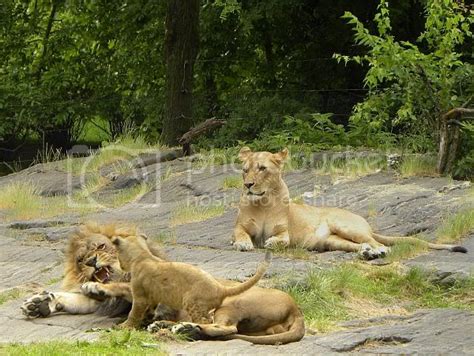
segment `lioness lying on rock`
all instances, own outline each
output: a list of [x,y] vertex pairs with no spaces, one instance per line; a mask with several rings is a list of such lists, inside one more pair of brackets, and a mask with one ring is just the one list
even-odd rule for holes
[[192,322],[203,323],[210,323],[209,312],[220,306],[225,298],[238,295],[255,285],[264,274],[270,262],[271,254],[268,250],[264,261],[260,264],[255,275],[245,282],[234,286],[226,286],[220,283],[209,274],[190,264],[175,262],[168,262],[153,255],[149,249],[144,235],[137,234],[125,236],[112,236],[111,240],[118,252],[118,257],[122,270],[131,273],[132,308],[126,321],[119,325],[128,328],[136,328],[141,326],[147,310],[154,308],[161,303],[175,310],[183,310]]
[[[235,248],[241,251],[253,250],[255,246],[260,247],[271,248],[277,245],[290,246],[298,246],[313,250],[323,251],[338,250],[360,253],[364,258],[369,259],[385,256],[389,249],[385,246],[390,246],[399,241],[407,241],[411,242],[422,241],[411,237],[398,237],[384,236],[373,232],[367,221],[360,216],[343,209],[322,207],[314,207],[290,202],[289,192],[287,186],[282,178],[282,166],[288,155],[287,149],[277,153],[263,152],[252,152],[247,146],[240,149],[239,158],[242,162],[244,187],[241,196],[238,216],[233,233],[233,244]],[[455,252],[468,252],[464,247],[451,245],[426,243],[429,248],[449,250]]]

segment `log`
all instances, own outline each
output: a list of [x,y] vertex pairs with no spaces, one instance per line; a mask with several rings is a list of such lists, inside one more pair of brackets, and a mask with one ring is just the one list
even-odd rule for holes
[[[227,122],[224,120],[214,118],[210,118],[192,128],[184,134],[181,137],[178,141],[180,145],[183,145],[183,150],[186,151],[186,147],[190,147],[189,146],[192,140],[206,132],[212,129],[214,129],[223,125]],[[189,152],[185,152],[185,155],[189,154]]]

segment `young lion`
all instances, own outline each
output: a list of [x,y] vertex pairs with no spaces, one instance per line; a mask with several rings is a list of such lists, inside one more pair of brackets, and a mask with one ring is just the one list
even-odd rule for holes
[[[233,244],[236,249],[243,251],[254,249],[254,245],[270,248],[278,244],[304,247],[310,250],[326,251],[331,250],[341,250],[351,252],[359,252],[366,260],[384,256],[388,251],[387,247],[399,241],[417,242],[422,241],[411,237],[394,237],[381,235],[373,232],[368,222],[362,217],[344,209],[311,206],[291,203],[289,197],[289,191],[281,175],[283,163],[289,154],[287,149],[277,153],[263,152],[252,152],[247,146],[240,149],[239,158],[243,163],[243,176],[244,184],[239,207],[239,212],[233,234]],[[442,249],[454,252],[467,252],[464,247],[451,245],[426,243],[429,248],[440,250]]]
[[209,312],[220,306],[224,298],[240,294],[247,290],[257,283],[264,274],[269,264],[272,254],[268,251],[265,256],[265,261],[260,264],[255,275],[245,282],[235,286],[227,287],[217,281],[209,274],[194,266],[183,263],[165,261],[153,255],[148,248],[145,235],[137,235],[127,236],[114,236],[110,239],[116,247],[121,268],[127,272],[131,272],[131,288],[133,300],[132,309],[126,321],[120,326],[130,328],[135,328],[140,326],[148,308],[154,307],[160,303],[168,306],[176,310],[184,310],[193,322],[202,323],[209,322]]

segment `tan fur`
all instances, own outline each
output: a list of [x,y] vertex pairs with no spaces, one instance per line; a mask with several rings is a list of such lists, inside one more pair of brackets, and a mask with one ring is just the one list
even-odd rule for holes
[[[304,318],[293,299],[287,294],[279,290],[254,287],[240,295],[226,298],[220,307],[214,312],[214,324],[200,325],[203,335],[220,340],[242,339],[256,344],[284,344],[299,341],[305,334]],[[238,282],[219,280],[224,285],[234,285]]]
[[[65,253],[65,261],[64,276],[61,291],[52,293],[46,292],[36,294],[25,300],[21,308],[27,318],[48,317],[58,313],[83,314],[98,313],[106,315],[115,316],[126,313],[130,310],[131,300],[126,292],[128,287],[129,275],[121,270],[115,247],[110,241],[110,237],[120,235],[127,235],[136,233],[136,227],[119,227],[113,224],[101,225],[92,222],[80,226],[71,234]],[[84,294],[84,285],[90,286],[96,283],[102,286],[99,294],[89,290]],[[162,251],[155,244],[150,244],[150,248],[154,254],[164,258]]]
[[[367,259],[385,255],[388,250],[385,246],[389,246],[399,241],[415,241],[414,237],[395,237],[385,236],[374,233],[366,220],[360,216],[346,210],[337,208],[317,207],[290,203],[288,188],[282,178],[282,165],[288,154],[287,148],[278,153],[262,152],[252,152],[249,148],[245,147],[240,150],[239,157],[243,164],[243,177],[244,185],[240,201],[239,211],[233,234],[233,243],[235,248],[239,250],[252,250],[255,246],[270,248],[278,244],[286,246],[297,246],[319,251],[340,250],[351,252],[362,252]],[[445,249],[457,252],[465,252],[464,247],[427,243],[428,247],[435,249]]]
[[255,285],[265,272],[268,266],[271,253],[267,253],[265,261],[259,266],[255,275],[244,283],[234,286],[227,287],[217,281],[209,274],[196,267],[189,264],[165,261],[153,255],[148,248],[145,237],[139,234],[126,236],[115,236],[110,239],[117,248],[119,261],[122,269],[132,274],[131,285],[133,302],[132,309],[126,321],[121,326],[135,328],[140,326],[147,310],[156,307],[160,302],[176,310],[184,310],[189,316],[191,321],[209,323],[209,312],[219,306],[226,297],[240,294]]

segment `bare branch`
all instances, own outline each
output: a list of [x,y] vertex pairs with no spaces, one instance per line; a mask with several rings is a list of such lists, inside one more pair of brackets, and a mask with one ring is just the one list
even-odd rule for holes
[[183,145],[187,145],[195,138],[212,129],[214,129],[223,125],[227,122],[227,121],[214,118],[210,118],[192,128],[187,132],[178,140],[179,144]]

